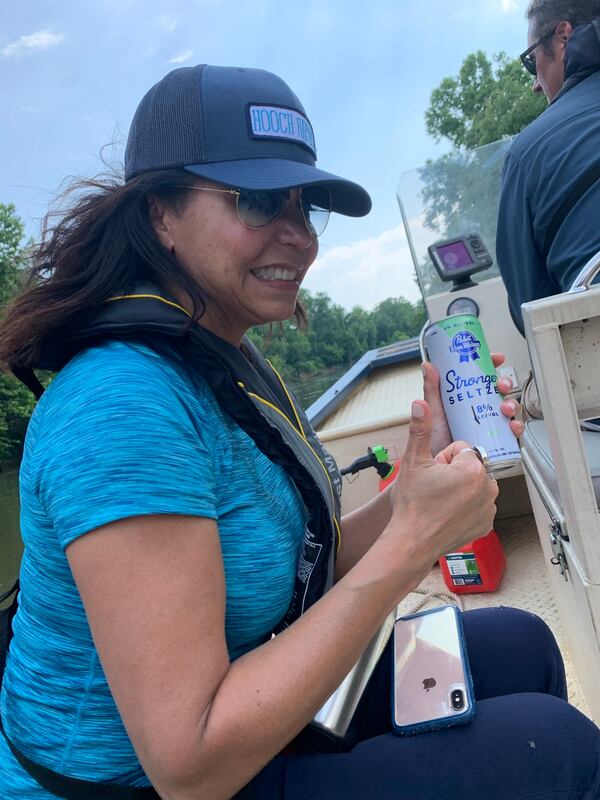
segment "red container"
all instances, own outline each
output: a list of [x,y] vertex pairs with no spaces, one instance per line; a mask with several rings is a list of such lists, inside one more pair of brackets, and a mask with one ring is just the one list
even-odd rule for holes
[[499,586],[506,564],[505,556],[497,533],[492,529],[487,535],[471,542],[453,552],[439,559],[440,566],[445,583],[449,590],[457,594],[495,591]]
[[396,460],[392,461],[393,469],[389,476],[384,479],[380,479],[379,484],[379,492],[383,491],[396,477],[399,471],[400,467],[401,459]]

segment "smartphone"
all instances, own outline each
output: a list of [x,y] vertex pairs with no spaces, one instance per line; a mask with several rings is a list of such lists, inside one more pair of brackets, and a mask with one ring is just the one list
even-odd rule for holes
[[394,732],[400,735],[409,735],[453,726],[469,722],[475,714],[474,693],[460,614],[456,607],[449,605],[396,619],[393,632],[392,724]]

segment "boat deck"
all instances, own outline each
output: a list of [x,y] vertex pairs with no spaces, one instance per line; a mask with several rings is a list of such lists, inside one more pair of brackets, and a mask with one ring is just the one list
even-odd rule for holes
[[404,615],[448,603],[456,605],[463,610],[500,605],[516,607],[535,613],[545,621],[554,633],[562,652],[565,663],[569,695],[569,702],[590,718],[589,710],[583,696],[567,651],[555,601],[548,580],[548,568],[545,564],[533,515],[526,515],[497,520],[495,528],[499,535],[506,555],[507,565],[500,587],[496,592],[457,595],[448,590],[437,565],[419,587],[407,596],[399,606],[399,614]]

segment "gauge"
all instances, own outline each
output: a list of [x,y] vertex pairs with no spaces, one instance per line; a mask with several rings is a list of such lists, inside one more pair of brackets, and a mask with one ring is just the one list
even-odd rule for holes
[[460,297],[453,300],[449,305],[446,312],[447,316],[462,314],[472,314],[478,317],[479,315],[479,306],[475,301],[467,297]]

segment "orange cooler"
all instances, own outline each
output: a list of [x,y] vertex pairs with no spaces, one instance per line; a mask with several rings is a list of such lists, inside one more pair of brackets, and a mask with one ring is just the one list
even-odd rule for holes
[[497,533],[492,529],[487,535],[471,542],[439,559],[440,566],[445,583],[449,590],[457,594],[495,591],[499,587],[506,563],[505,556]]

